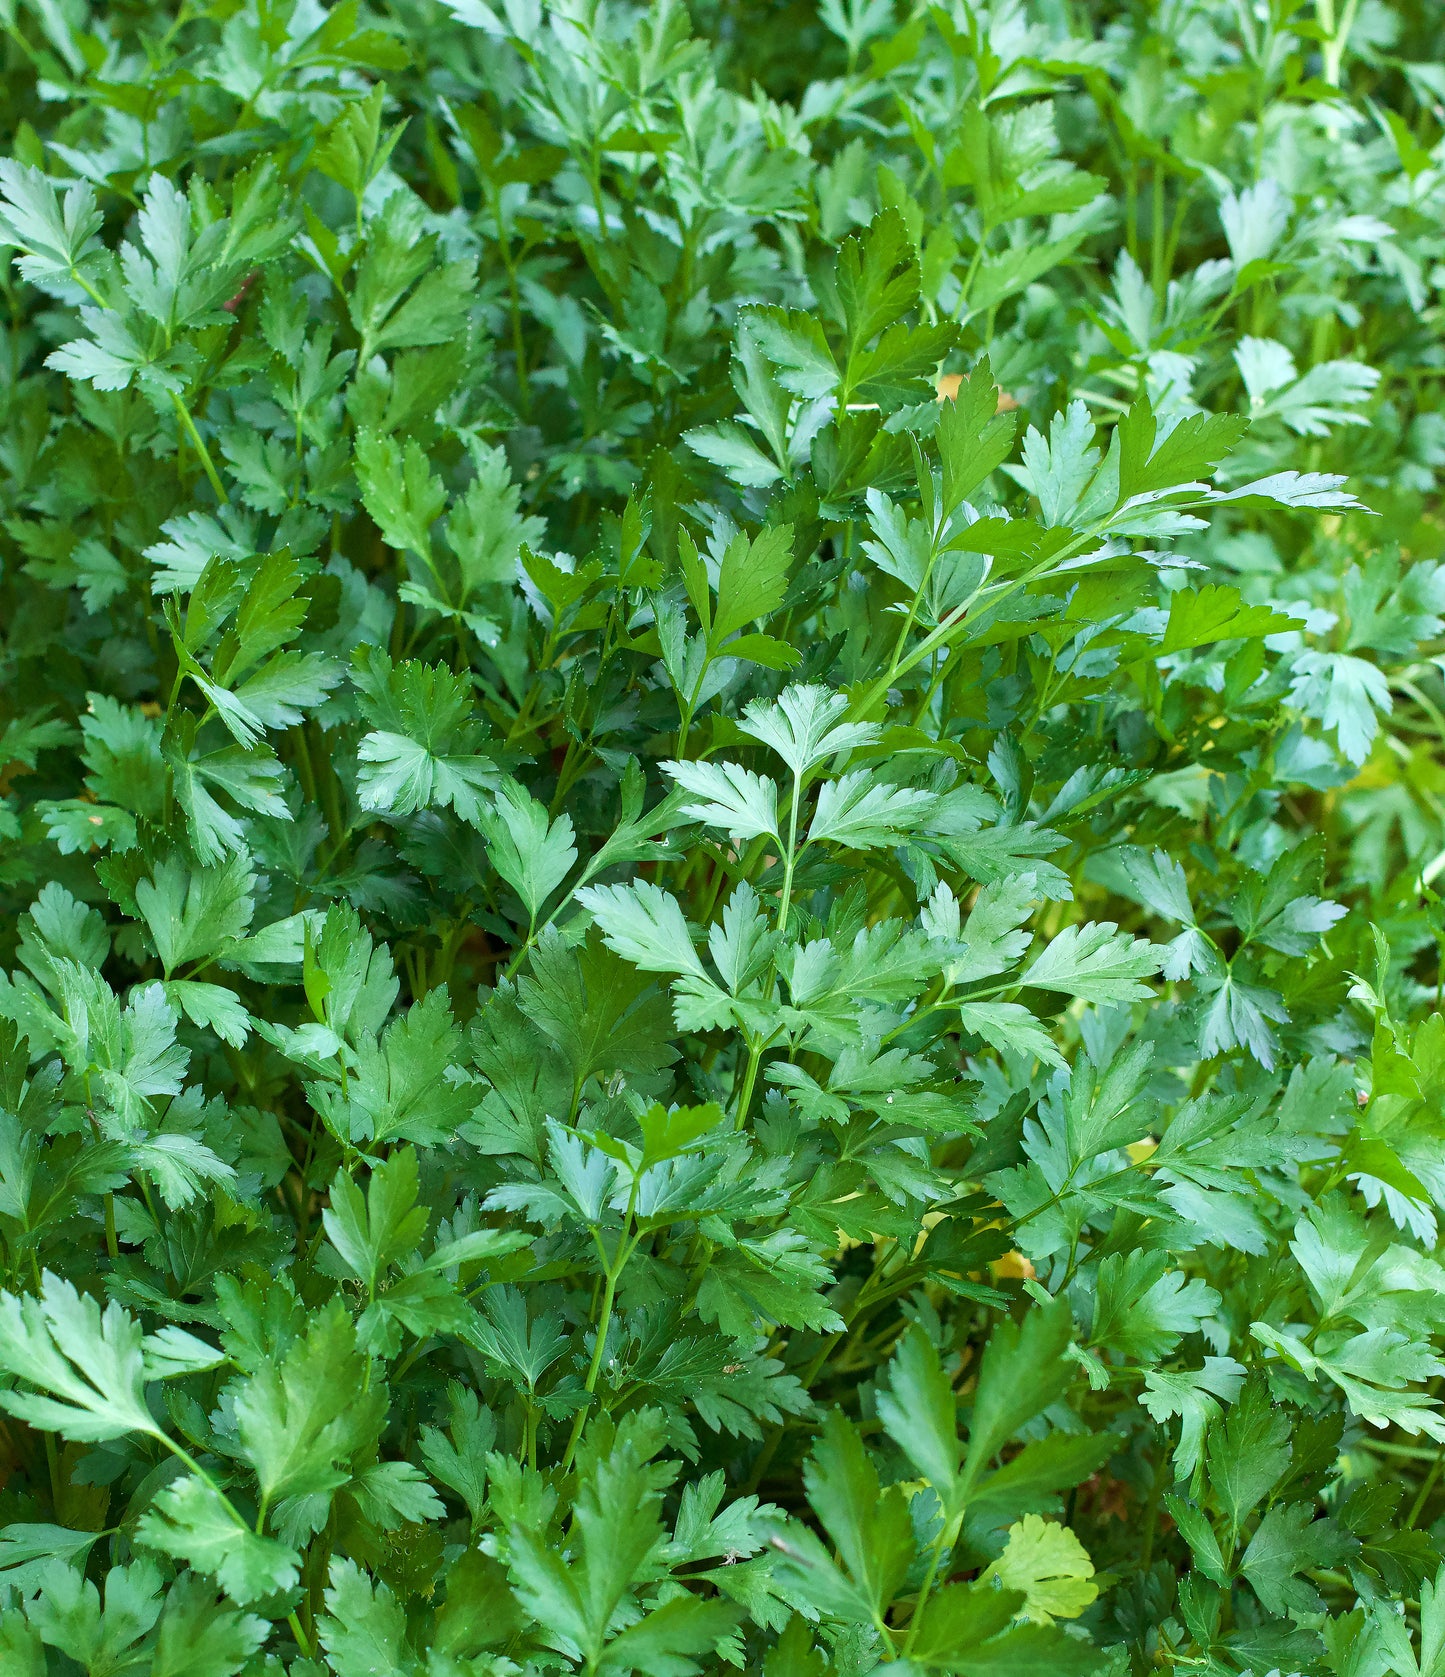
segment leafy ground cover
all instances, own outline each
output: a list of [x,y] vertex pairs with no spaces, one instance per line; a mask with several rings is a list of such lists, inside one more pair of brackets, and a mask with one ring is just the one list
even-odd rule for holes
[[1431,0],[904,3],[882,0],[554,1],[2,0],[4,347],[0,360],[0,1667],[8,1677],[433,1677],[1145,1673],[1439,1677],[1445,1667],[1444,1368],[1443,675],[1445,21]]

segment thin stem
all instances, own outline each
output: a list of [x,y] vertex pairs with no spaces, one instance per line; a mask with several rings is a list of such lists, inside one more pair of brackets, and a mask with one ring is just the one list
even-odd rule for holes
[[52,1505],[58,1521],[61,1517],[60,1505],[61,1481],[61,1472],[57,1447],[54,1434],[47,1432],[44,1435],[45,1448],[52,1495]]
[[290,1629],[304,1658],[310,1658],[312,1650],[309,1640],[305,1634],[295,1610],[288,1612],[287,1622]]
[[990,584],[981,583],[893,669],[873,681],[849,707],[849,716],[855,720],[867,717],[892,684],[893,677],[905,675],[940,648],[948,645],[952,637],[965,623],[975,608],[985,603],[994,604],[1059,571],[1060,567],[1087,550],[1090,544],[1100,540],[1114,521],[1117,509],[1079,533],[1060,551],[1016,576]]
[[108,309],[109,306],[101,295],[77,269],[72,266],[69,277],[102,309]]
[[921,1626],[923,1611],[934,1584],[950,1532],[952,1520],[946,1518],[932,1546],[928,1567],[921,1585],[902,1649],[902,1658],[907,1660]]
[[[630,1224],[636,1189],[635,1183],[615,1258],[606,1268],[593,1351],[584,1385],[585,1390],[591,1397],[595,1392],[605,1353],[618,1280],[640,1237],[627,1238],[626,1229]],[[579,1409],[575,1418],[561,1467],[563,1473],[570,1470],[590,1406]]]
[[676,747],[676,757],[680,760],[685,760],[687,742],[693,716],[693,706],[689,704],[683,714]]
[[1327,29],[1327,37],[1322,50],[1323,79],[1329,86],[1339,87],[1344,54],[1359,6],[1359,0],[1346,0],[1337,25]]
[[793,791],[789,816],[789,826],[783,879],[777,923],[777,931],[781,935],[785,932],[790,903],[795,864],[798,818],[802,792],[801,775],[796,770],[793,777]]
[[219,501],[223,504],[229,504],[229,496],[218,474],[205,443],[198,431],[189,410],[178,394],[172,391],[172,398],[179,423],[187,436]]
[[1437,1452],[1435,1459],[1421,1485],[1403,1526],[1407,1531],[1414,1528],[1439,1477],[1445,1460],[1445,1453]]
[[761,1057],[769,1039],[758,1037],[749,1042],[749,1056],[735,1114],[734,1126],[739,1132],[744,1127],[756,1083]]
[[610,1328],[610,1321],[620,1266],[615,1266],[606,1274],[593,1353],[584,1385],[585,1390],[590,1394],[595,1393]]

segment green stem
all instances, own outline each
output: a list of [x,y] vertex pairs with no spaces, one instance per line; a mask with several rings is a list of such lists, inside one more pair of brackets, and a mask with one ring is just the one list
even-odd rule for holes
[[620,1274],[621,1264],[608,1270],[605,1280],[593,1353],[584,1385],[586,1392],[594,1394],[602,1363],[609,1332],[617,1281]]
[[749,1042],[749,1056],[741,1089],[739,1094],[734,1123],[735,1130],[741,1131],[744,1127],[754,1090],[762,1054],[766,1045],[765,1039],[758,1037]]
[[937,1575],[952,1521],[946,1518],[932,1546],[928,1567],[921,1585],[902,1649],[902,1658],[907,1660],[921,1626],[923,1612]]
[[201,437],[188,408],[177,393],[172,391],[172,398],[178,421],[192,445],[219,501],[223,504],[229,504],[229,497],[223,485],[204,441]]
[[69,277],[102,309],[108,309],[109,306],[104,299],[76,268],[72,266]]
[[[1337,25],[1332,27],[1326,26],[1327,38],[1323,46],[1322,54],[1323,80],[1332,87],[1339,87],[1344,54],[1359,7],[1359,0],[1346,0]],[[1327,10],[1331,15],[1334,9],[1331,5]]]
[[1428,1473],[1422,1482],[1404,1524],[1404,1529],[1409,1530],[1414,1528],[1439,1477],[1445,1458],[1445,1453],[1437,1452],[1435,1459]]
[[288,1624],[303,1656],[309,1659],[312,1651],[310,1643],[303,1630],[296,1612],[292,1610],[287,1617]]
[[796,861],[796,847],[798,819],[802,790],[801,775],[795,771],[793,779],[793,791],[789,816],[789,826],[782,887],[777,922],[777,930],[780,936],[785,933],[787,918],[790,906],[793,877]]
[[[589,1396],[594,1395],[605,1353],[617,1284],[619,1278],[636,1245],[636,1239],[629,1240],[625,1233],[620,1237],[615,1260],[606,1267],[593,1352],[583,1387]],[[575,1417],[561,1469],[565,1474],[570,1468],[579,1444],[589,1406],[580,1409]],[[627,1222],[631,1217],[631,1203],[629,1205]]]
[[54,1434],[47,1432],[44,1436],[47,1464],[52,1494],[52,1506],[56,1516],[57,1522],[61,1521],[60,1497],[61,1489],[61,1473],[57,1447]]
[[679,730],[675,753],[678,760],[685,760],[687,743],[693,715],[693,708],[690,704],[684,712]]
[[1158,1524],[1159,1504],[1166,1482],[1167,1459],[1162,1453],[1157,1461],[1144,1523],[1139,1566],[1140,1573],[1147,1572],[1151,1564]]
[[977,606],[998,603],[1034,583],[1059,572],[1060,567],[1081,554],[1103,537],[1116,518],[1117,509],[1079,533],[1062,549],[1045,560],[1014,577],[990,584],[981,583],[904,658],[894,667],[873,681],[849,707],[849,719],[865,719],[885,696],[895,677],[905,675],[936,651],[948,645],[955,633],[963,627]]

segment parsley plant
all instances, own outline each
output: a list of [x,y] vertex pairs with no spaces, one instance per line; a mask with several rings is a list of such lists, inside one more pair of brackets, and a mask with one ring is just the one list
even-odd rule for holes
[[1445,1252],[1445,901],[1445,397],[1445,22],[1432,0],[79,0],[0,0],[0,1416],[0,1670],[8,1677],[868,1677],[1445,1673]]

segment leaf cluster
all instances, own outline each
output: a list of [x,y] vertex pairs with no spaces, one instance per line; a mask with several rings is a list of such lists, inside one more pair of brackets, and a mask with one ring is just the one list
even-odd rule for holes
[[1439,1677],[1445,1669],[1444,1167],[1445,549],[1441,518],[1445,143],[1439,9],[1421,0],[1147,6],[907,0],[0,0],[0,1671],[20,1677],[921,1677],[1117,1677],[1149,1671]]

